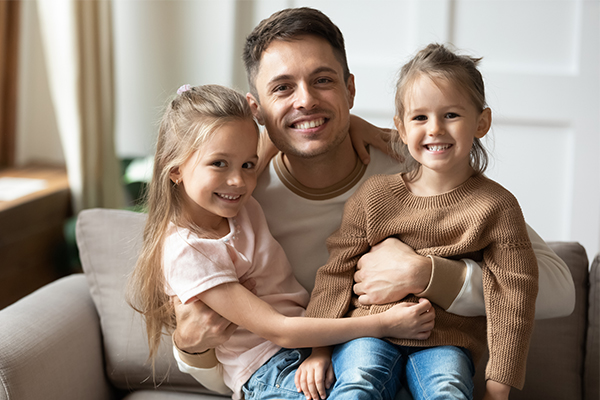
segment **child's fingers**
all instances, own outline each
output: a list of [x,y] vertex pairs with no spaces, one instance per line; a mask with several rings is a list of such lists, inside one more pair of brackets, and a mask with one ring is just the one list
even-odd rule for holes
[[335,381],[335,375],[332,364],[329,364],[326,374],[325,383],[326,389],[330,389]]

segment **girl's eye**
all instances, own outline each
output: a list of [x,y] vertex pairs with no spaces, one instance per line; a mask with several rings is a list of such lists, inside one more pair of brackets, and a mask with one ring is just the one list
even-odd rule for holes
[[424,115],[418,115],[414,117],[413,120],[420,121],[426,121],[427,119],[428,118]]
[[455,113],[447,113],[446,116],[446,118],[451,119],[459,117],[459,115]]
[[256,165],[255,164],[254,162],[247,162],[242,165],[242,168],[247,169],[254,169]]
[[223,161],[215,161],[211,164],[214,166],[220,168],[222,168],[226,166],[226,163]]

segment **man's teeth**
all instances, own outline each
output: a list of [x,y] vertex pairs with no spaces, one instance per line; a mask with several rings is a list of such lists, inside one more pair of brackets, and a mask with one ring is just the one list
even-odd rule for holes
[[446,144],[444,145],[427,145],[428,150],[433,151],[441,151],[449,148],[452,145]]
[[297,124],[294,125],[296,129],[308,129],[317,127],[325,123],[325,119],[323,118],[315,120],[309,121],[308,121]]
[[217,194],[218,196],[227,200],[236,200],[240,198],[242,196],[240,195],[235,196],[223,194]]

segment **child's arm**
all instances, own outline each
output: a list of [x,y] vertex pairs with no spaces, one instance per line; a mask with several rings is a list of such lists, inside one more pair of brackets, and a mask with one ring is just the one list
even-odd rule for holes
[[366,166],[370,161],[370,156],[367,150],[368,145],[374,146],[383,152],[393,157],[397,157],[389,144],[391,137],[394,133],[391,129],[387,129],[376,127],[360,117],[354,115],[350,115],[350,127],[349,132],[354,149],[361,160]]
[[313,349],[311,355],[300,365],[295,374],[295,385],[299,392],[303,392],[308,399],[324,399],[327,391],[335,381],[335,377],[331,361],[332,347],[321,347]]
[[483,400],[508,400],[511,387],[507,385],[497,382],[490,380],[486,381],[486,391]]
[[426,300],[419,303],[400,303],[384,313],[357,318],[325,319],[318,318],[288,317],[281,314],[268,304],[237,283],[226,283],[210,289],[196,296],[216,312],[228,320],[284,348],[319,347],[341,343],[361,337],[391,337],[421,339],[428,338],[433,327],[435,315],[432,305]]

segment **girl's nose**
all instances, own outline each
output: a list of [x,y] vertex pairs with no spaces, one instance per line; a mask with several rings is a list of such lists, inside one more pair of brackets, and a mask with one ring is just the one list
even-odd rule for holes
[[236,187],[241,187],[245,186],[245,182],[242,173],[239,171],[233,171],[229,176],[227,181],[228,185]]
[[442,135],[445,133],[443,125],[439,119],[437,118],[431,118],[429,119],[428,134],[430,136],[435,136]]

